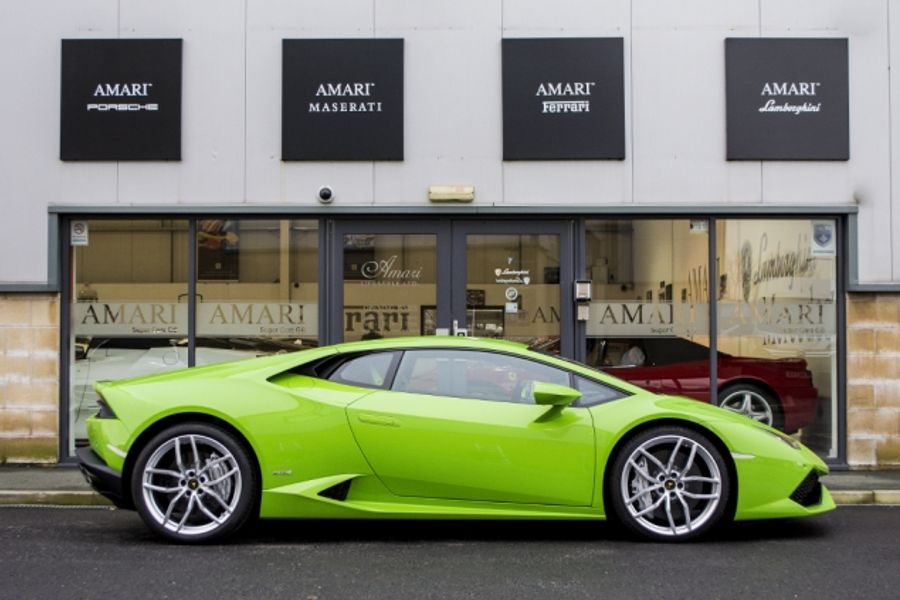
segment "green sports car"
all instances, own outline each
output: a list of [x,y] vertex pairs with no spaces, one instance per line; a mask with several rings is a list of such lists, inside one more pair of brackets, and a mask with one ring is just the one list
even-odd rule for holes
[[239,530],[250,518],[615,519],[638,535],[658,540],[686,540],[727,521],[806,516],[833,510],[834,501],[819,479],[828,469],[818,457],[791,437],[749,418],[693,400],[656,395],[578,363],[531,351],[519,343],[450,337],[422,337],[356,342],[273,356],[97,384],[100,410],[87,424],[90,447],[78,450],[82,469],[93,486],[120,507],[135,508],[151,530],[178,542],[217,541]]

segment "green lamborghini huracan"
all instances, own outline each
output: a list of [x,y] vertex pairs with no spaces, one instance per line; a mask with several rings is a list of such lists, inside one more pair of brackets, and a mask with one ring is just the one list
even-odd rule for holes
[[251,518],[616,519],[637,535],[659,540],[683,540],[699,536],[725,521],[805,516],[833,510],[834,501],[819,479],[828,469],[818,457],[791,437],[749,418],[693,400],[656,395],[578,363],[534,352],[519,343],[450,337],[422,337],[356,342],[273,356],[97,384],[100,411],[87,422],[90,447],[78,451],[83,472],[94,487],[120,507],[135,508],[149,527],[161,535],[180,542],[208,542],[230,536]]

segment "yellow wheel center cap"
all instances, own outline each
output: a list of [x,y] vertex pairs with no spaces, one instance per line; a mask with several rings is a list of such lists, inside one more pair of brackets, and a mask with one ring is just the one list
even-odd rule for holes
[[191,479],[188,483],[188,487],[192,490],[196,490],[199,486],[199,482],[195,479]]

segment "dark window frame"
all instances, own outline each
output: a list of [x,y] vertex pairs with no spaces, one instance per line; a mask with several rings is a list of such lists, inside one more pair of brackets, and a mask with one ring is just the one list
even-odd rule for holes
[[[500,222],[506,218],[521,220],[568,220],[572,223],[574,252],[573,259],[575,276],[585,273],[585,227],[588,220],[668,218],[703,218],[709,223],[711,255],[714,255],[716,222],[722,219],[834,219],[837,225],[836,234],[837,259],[836,264],[837,362],[835,375],[837,382],[837,456],[823,459],[832,468],[847,469],[847,417],[846,294],[853,292],[899,292],[900,284],[868,284],[859,282],[857,207],[835,206],[783,205],[765,207],[760,214],[739,206],[713,205],[704,207],[691,206],[651,207],[633,206],[608,210],[591,207],[536,207],[533,214],[523,216],[517,207],[477,207],[470,211],[454,209],[454,218]],[[68,283],[72,275],[70,236],[71,221],[85,219],[131,219],[186,218],[190,223],[189,232],[194,235],[196,219],[210,217],[201,206],[135,208],[123,206],[58,205],[48,207],[48,283],[22,284],[0,284],[0,290],[9,293],[37,293],[60,292],[60,337],[59,358],[61,381],[59,396],[59,463],[74,464],[76,459],[68,454],[71,432],[68,424],[70,405],[68,375],[71,370],[69,333],[71,326],[69,310],[72,299]],[[332,300],[328,291],[337,275],[331,269],[336,259],[330,241],[334,235],[334,224],[345,219],[341,216],[334,218],[334,207],[305,207],[292,210],[273,206],[234,209],[240,217],[315,219],[319,221],[319,343],[325,345],[336,342],[331,328]],[[397,212],[389,207],[354,208],[351,219],[359,219],[361,214],[374,221],[397,221]],[[585,324],[577,321],[574,325],[573,350],[565,353],[577,359],[585,358]],[[403,211],[403,218],[413,223],[435,218],[434,207],[419,211]],[[711,334],[711,375],[716,371],[715,346],[716,336]],[[189,346],[194,347],[193,310],[189,310]],[[193,256],[189,256],[188,286],[195,284]],[[710,330],[715,331],[715,313],[711,308]],[[715,285],[715,271],[709,269],[710,287]],[[194,252],[195,239],[188,242],[188,252]],[[196,304],[195,295],[189,293],[188,305]]]

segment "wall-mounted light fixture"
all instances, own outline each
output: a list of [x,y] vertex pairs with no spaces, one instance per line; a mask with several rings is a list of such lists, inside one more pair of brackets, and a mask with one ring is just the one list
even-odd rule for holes
[[428,197],[431,202],[471,202],[474,200],[475,192],[474,186],[455,185],[457,186],[430,186],[428,189]]

